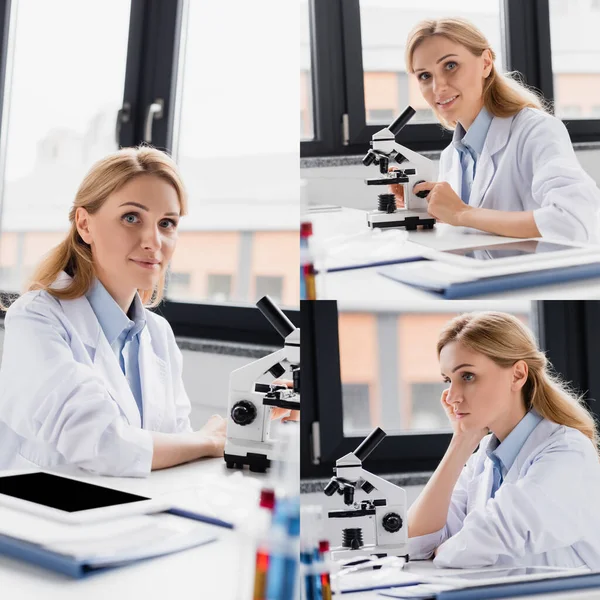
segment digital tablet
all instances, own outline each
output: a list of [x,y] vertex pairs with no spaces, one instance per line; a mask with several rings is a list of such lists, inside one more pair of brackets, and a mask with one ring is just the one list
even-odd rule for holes
[[524,567],[489,568],[478,570],[469,570],[463,571],[459,569],[445,570],[439,574],[427,573],[423,576],[423,580],[432,582],[437,581],[454,585],[458,587],[465,586],[490,585],[504,583],[517,582],[580,574],[588,571],[580,568],[569,568],[542,566],[528,566]]
[[516,265],[532,262],[552,260],[587,255],[600,249],[555,242],[530,240],[491,244],[451,250],[435,251],[429,253],[427,257],[466,268]]
[[171,506],[164,502],[71,478],[43,472],[28,472],[14,475],[0,476],[0,505],[34,514],[38,516],[69,523],[85,523],[118,518],[131,515],[146,514],[168,510]]

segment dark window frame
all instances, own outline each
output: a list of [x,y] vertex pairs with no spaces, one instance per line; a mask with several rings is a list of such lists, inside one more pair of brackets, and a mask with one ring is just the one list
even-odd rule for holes
[[[355,155],[365,154],[372,136],[382,125],[366,125],[359,0],[309,0],[311,7],[311,35],[314,99],[315,141],[301,141],[301,157]],[[509,70],[521,72],[525,82],[542,93],[552,111],[554,99],[550,30],[550,17],[549,0],[500,0],[501,25],[504,32],[504,52]],[[398,135],[398,142],[416,151],[436,151],[444,149],[453,135],[438,124],[408,125]],[[600,141],[600,119],[563,119],[573,143]],[[318,78],[323,70],[332,82],[335,77],[336,85],[328,86]],[[347,136],[344,142],[343,115],[347,115]]]
[[[176,108],[177,77],[182,25],[184,20],[185,0],[131,0],[130,20],[123,99],[123,106],[129,105],[129,118],[118,126],[119,147],[136,146],[144,143],[144,128],[147,108],[158,98],[164,99],[163,119],[154,120],[152,145],[171,154],[173,149]],[[281,346],[281,339],[256,307],[230,304],[220,305],[209,303],[185,303],[171,300],[167,297],[156,310],[168,320],[176,335],[222,341]],[[11,0],[0,0],[0,28],[2,52],[0,56],[0,90],[4,90],[9,32]],[[299,321],[299,310],[284,311],[296,325]],[[8,298],[15,298],[15,294],[2,294]],[[0,120],[2,115],[2,102],[0,102]]]
[[[303,341],[301,350],[303,398],[301,428],[301,479],[330,477],[336,460],[357,447],[364,437],[344,435],[338,335],[338,315],[336,301],[301,302]],[[537,301],[534,312],[535,319],[530,326],[538,332],[540,346],[544,349],[556,372],[582,394],[584,401],[596,418],[600,418],[600,403],[592,399],[600,397],[600,372],[593,361],[600,353],[600,301]],[[387,436],[369,458],[369,470],[378,473],[405,473],[434,470],[443,456],[451,439],[451,433],[411,434]],[[315,462],[315,449],[321,458]]]

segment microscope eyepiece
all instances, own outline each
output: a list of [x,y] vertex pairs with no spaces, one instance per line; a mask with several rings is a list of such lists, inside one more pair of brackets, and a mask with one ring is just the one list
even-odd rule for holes
[[386,433],[381,428],[377,427],[367,436],[354,452],[355,455],[362,463],[371,453],[381,442],[386,437]]
[[256,305],[265,317],[275,329],[284,339],[293,332],[296,328],[288,318],[275,304],[268,295],[259,300]]
[[340,486],[338,482],[335,478],[332,478],[325,487],[324,490],[325,495],[330,496],[334,495],[338,490],[339,490]]
[[409,105],[389,126],[388,128],[393,134],[395,137],[399,133],[412,117],[415,115],[416,111]]

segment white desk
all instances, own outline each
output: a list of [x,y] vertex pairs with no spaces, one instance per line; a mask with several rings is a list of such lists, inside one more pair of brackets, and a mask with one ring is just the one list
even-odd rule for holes
[[[312,212],[307,216],[313,224],[313,238],[311,242],[317,253],[315,264],[319,270],[323,264],[335,265],[344,253],[352,257],[365,253],[370,257],[379,260],[397,258],[401,253],[418,254],[419,248],[424,246],[438,250],[458,249],[486,243],[511,243],[515,238],[502,237],[464,228],[455,227],[445,224],[437,224],[433,230],[422,230],[407,232],[402,230],[386,231],[369,231],[366,222],[366,211],[344,209],[325,212]],[[317,298],[322,299],[337,299],[340,310],[351,311],[397,311],[401,306],[432,304],[439,299],[434,295],[388,279],[377,273],[378,267],[372,267],[332,273],[317,276]],[[476,296],[473,300],[497,298],[525,301],[545,299],[600,299],[600,278],[578,282],[537,287],[497,294]]]
[[[589,590],[562,592],[541,595],[527,596],[535,600],[600,600],[600,589]],[[433,565],[433,561],[414,561],[404,565],[404,570],[410,572],[417,574],[425,574],[434,570],[439,574],[446,572],[450,574],[457,571],[454,569],[438,569]],[[341,597],[345,600],[384,600],[383,596],[379,595],[377,591],[364,592],[349,594],[345,594]],[[524,599],[524,596],[519,597]]]
[[[243,565],[238,564],[242,556],[240,533],[215,527],[215,533],[219,539],[204,546],[91,576],[82,580],[73,580],[27,563],[0,556],[0,588],[2,597],[24,600],[107,600],[135,599],[141,598],[145,600],[192,599],[246,600],[239,590],[247,590],[247,598],[251,598],[253,566],[249,560]],[[232,471],[227,470],[223,459],[203,459],[189,464],[154,472],[144,479],[103,477],[87,475],[85,480],[142,495],[156,496],[187,489],[195,485],[201,485],[203,479],[230,475]],[[259,487],[257,480],[266,476],[243,471],[251,487]]]

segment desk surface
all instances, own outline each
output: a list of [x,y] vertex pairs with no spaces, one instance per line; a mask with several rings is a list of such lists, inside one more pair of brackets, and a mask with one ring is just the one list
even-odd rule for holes
[[[0,588],[4,596],[24,600],[82,600],[128,599],[163,600],[167,598],[218,598],[222,600],[243,600],[251,597],[251,584],[253,575],[252,548],[238,532],[216,528],[217,541],[190,550],[116,569],[81,580],[74,580],[23,562],[0,556]],[[192,463],[151,473],[148,478],[136,479],[94,476],[80,472],[76,475],[92,482],[143,495],[156,496],[185,490],[202,483],[203,479],[214,482],[233,473],[225,468],[224,459],[203,459]],[[243,477],[251,487],[259,489],[259,481],[265,476],[244,471]]]
[[[365,256],[374,261],[381,261],[407,254],[417,254],[421,246],[439,250],[455,249],[488,243],[511,243],[515,238],[502,237],[470,229],[439,224],[432,230],[423,230],[408,232],[402,230],[384,231],[370,231],[366,224],[366,211],[345,208],[326,212],[311,212],[308,217],[313,224],[313,238],[310,243],[315,250],[317,268],[324,266],[335,266],[346,257],[354,261]],[[397,311],[399,307],[421,306],[438,302],[439,298],[433,294],[385,278],[377,273],[377,266],[332,273],[325,273],[317,276],[317,298],[322,299],[337,299],[340,310],[355,311]],[[600,299],[600,277],[580,282],[543,286],[508,292],[476,296],[471,301],[491,298],[521,302],[542,299]]]
[[[576,592],[572,591],[530,596],[529,597],[535,600],[600,600],[600,590],[585,590]],[[457,570],[453,569],[439,569],[434,566],[432,560],[426,561],[416,561],[410,562],[404,566],[404,570],[418,574],[425,574],[431,571],[435,571],[439,575],[446,573],[451,574]],[[377,591],[348,594],[343,595],[344,600],[383,600],[383,596],[379,595]]]

